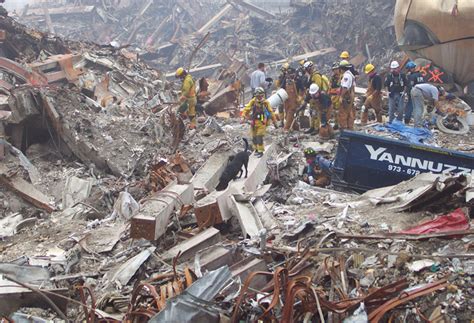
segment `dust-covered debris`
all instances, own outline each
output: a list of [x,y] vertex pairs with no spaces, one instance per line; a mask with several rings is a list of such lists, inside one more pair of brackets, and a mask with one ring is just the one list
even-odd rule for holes
[[[472,117],[471,107],[449,92],[437,102],[427,102],[423,128],[415,128],[410,124],[378,122],[370,108],[367,126],[361,120],[370,91],[352,86],[354,127],[340,124],[340,109],[347,105],[336,81],[325,92],[324,81],[314,93],[318,77],[298,61],[312,59],[319,71],[331,78],[332,70],[346,69],[357,74],[357,86],[366,85],[365,64],[371,61],[383,78],[392,59],[406,67],[407,59],[396,47],[392,21],[395,2],[382,1],[287,1],[279,11],[271,4],[254,1],[101,1],[32,1],[29,6],[9,15],[2,9],[0,24],[0,281],[0,314],[4,320],[125,321],[189,321],[368,322],[398,321],[469,322],[472,316],[473,234],[471,225],[474,184],[471,133],[461,134]],[[274,112],[252,113],[250,75],[258,62],[266,62],[265,89],[255,89],[255,102],[273,94],[269,104]],[[314,78],[293,90],[291,74]],[[381,119],[386,122],[388,96],[383,88]],[[350,63],[339,63],[341,51],[350,51]],[[190,74],[195,84],[186,90],[182,85]],[[285,128],[285,114],[291,114],[295,122]],[[316,101],[328,92],[326,103]]]

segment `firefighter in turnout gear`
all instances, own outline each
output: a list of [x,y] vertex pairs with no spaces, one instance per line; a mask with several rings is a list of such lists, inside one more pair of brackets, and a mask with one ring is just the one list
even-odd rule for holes
[[362,113],[361,120],[362,125],[366,125],[368,121],[368,110],[372,109],[375,111],[377,122],[382,123],[382,94],[381,94],[383,83],[381,76],[377,72],[375,66],[372,64],[367,64],[364,70],[365,74],[369,76],[368,88],[366,95],[366,99],[364,103],[364,109]]
[[300,103],[303,98],[304,98],[306,89],[307,89],[308,84],[308,77],[305,71],[304,65],[306,62],[306,60],[302,60],[299,62],[299,66],[296,70],[296,79],[295,77],[297,90]]
[[184,68],[181,67],[176,70],[175,76],[182,81],[181,95],[179,101],[181,105],[178,110],[182,114],[186,113],[190,120],[189,129],[196,129],[196,107],[197,101],[196,94],[195,83],[192,77]]
[[282,121],[284,128],[286,131],[290,130],[291,125],[293,124],[293,130],[297,130],[298,126],[293,121],[295,117],[295,113],[297,109],[298,103],[298,96],[296,84],[296,71],[293,67],[289,67],[285,78],[282,83],[282,88],[284,88],[288,95],[288,98],[283,105],[284,109],[284,124],[282,119]]
[[325,92],[329,91],[330,83],[328,78],[324,75],[317,71],[312,61],[307,61],[304,65],[305,70],[308,75],[309,75],[309,80],[310,84],[306,85],[308,86],[313,83],[317,85],[321,90]]
[[340,72],[343,73],[341,81],[341,89],[339,97],[339,103],[340,105],[338,115],[338,121],[340,129],[347,129],[352,130],[353,128],[355,116],[354,106],[355,90],[355,76],[351,73],[352,65],[348,61],[344,60],[339,63]]
[[244,108],[242,112],[242,122],[249,120],[251,124],[251,136],[254,150],[257,157],[262,157],[264,150],[264,137],[266,133],[266,129],[269,122],[273,122],[275,128],[278,128],[276,117],[270,105],[269,101],[265,99],[265,92],[263,88],[259,87],[255,89],[255,96]]
[[337,115],[339,110],[339,97],[341,89],[341,75],[338,62],[335,62],[332,67],[332,75],[331,80],[330,89],[328,93],[330,96],[332,104],[332,114],[330,118],[334,119],[334,129],[337,130],[339,126],[338,125],[338,119]]
[[313,134],[319,132],[320,137],[323,139],[329,139],[332,135],[333,131],[329,123],[329,117],[331,113],[331,99],[329,95],[321,90],[317,84],[313,83],[310,87],[307,95],[301,108],[299,109],[304,109],[308,103],[310,107],[311,111],[311,127],[308,133]]

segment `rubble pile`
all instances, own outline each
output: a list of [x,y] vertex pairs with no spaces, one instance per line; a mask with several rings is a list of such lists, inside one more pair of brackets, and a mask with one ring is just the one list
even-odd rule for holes
[[[198,129],[186,129],[187,121],[177,111],[178,92],[164,73],[145,64],[130,47],[68,41],[34,32],[3,15],[0,23],[6,34],[0,66],[0,314],[3,321],[43,320],[131,322],[370,322],[468,322],[472,319],[474,263],[472,225],[474,192],[472,143],[468,134],[438,132],[401,134],[378,124],[338,133],[338,138],[324,140],[319,136],[269,127],[263,156],[250,155],[246,174],[229,182],[225,190],[215,190],[231,156],[242,150],[242,138],[248,137],[248,125],[239,121],[239,104],[243,102],[241,80],[246,71],[240,52],[226,63],[216,58],[217,53],[205,47],[194,58],[206,64],[222,64],[219,76],[209,80],[210,98],[198,116]],[[205,1],[89,1],[75,7],[82,17],[92,6],[97,25],[126,26],[114,29],[122,42],[133,35],[131,42],[147,42],[149,32],[156,31],[153,47],[177,33],[172,55],[153,58],[155,66],[181,63],[192,56],[182,37],[210,19],[220,7],[204,6]],[[289,37],[285,46],[270,44],[260,47],[248,28],[262,29],[262,17],[244,15],[245,10],[260,12],[244,0],[224,4],[238,21],[223,20],[206,45],[217,47],[217,40],[234,42],[224,36],[242,28],[238,40],[246,43],[256,59],[276,60],[319,49],[326,40],[312,41],[313,34],[300,35],[309,43],[298,49],[286,45],[296,39]],[[327,160],[332,172],[332,184],[323,189],[301,181],[306,162],[302,149],[310,147]],[[56,27],[60,15],[50,7],[37,15],[55,22],[47,25],[79,38],[84,21],[75,29],[64,22],[65,29]],[[336,14],[332,3],[298,5],[294,14],[305,18],[309,9],[324,15]],[[268,21],[264,28],[306,28],[292,17],[284,24]],[[176,22],[171,32],[152,21],[153,13]],[[137,15],[120,19],[119,12],[137,8]],[[326,46],[338,46],[343,40],[335,36]],[[199,10],[203,15],[192,17],[187,10]],[[364,42],[354,40],[356,52]],[[378,8],[378,1],[368,4],[369,8]],[[172,56],[183,51],[187,58]],[[190,42],[194,45],[203,38],[196,37]],[[270,42],[269,30],[262,38]],[[329,28],[316,23],[312,28]],[[383,19],[376,12],[372,19]],[[390,3],[381,6],[390,11]]]
[[[337,58],[337,53],[343,50],[350,50],[354,58],[353,62],[357,67],[368,60],[385,65],[395,53],[395,37],[390,18],[394,8],[394,2],[376,1],[368,3],[361,1],[348,5],[346,0],[326,2],[312,1],[305,4],[294,4],[294,9],[277,15],[248,1],[236,1],[226,2],[197,0],[193,1],[143,1],[122,1],[115,6],[103,1],[90,1],[81,6],[50,1],[45,9],[45,3],[33,4],[21,13],[20,19],[36,29],[60,35],[68,39],[89,41],[117,46],[133,46],[142,59],[161,70],[169,71],[182,65],[210,72],[234,59],[253,65],[260,61],[279,64],[288,59],[316,58],[318,64],[326,73]],[[202,47],[198,51],[194,50],[203,39]]]

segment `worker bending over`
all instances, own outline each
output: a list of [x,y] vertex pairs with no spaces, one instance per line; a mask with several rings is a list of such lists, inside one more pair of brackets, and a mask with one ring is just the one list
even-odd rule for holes
[[304,109],[308,103],[311,110],[311,127],[308,133],[313,134],[319,132],[320,137],[324,139],[329,139],[332,135],[333,132],[328,120],[331,112],[331,99],[329,95],[321,90],[317,84],[313,83],[310,87],[307,95],[301,108],[299,109]]
[[275,127],[278,128],[276,117],[270,105],[269,101],[265,99],[265,92],[263,88],[257,87],[255,90],[255,97],[243,108],[241,123],[245,122],[245,120],[249,120],[251,124],[251,133],[253,148],[257,157],[262,157],[264,150],[264,137],[266,133],[266,128],[269,122],[272,121]]
[[423,127],[423,118],[425,111],[424,99],[429,100],[433,104],[435,108],[439,108],[439,96],[440,94],[438,89],[436,86],[426,83],[422,83],[414,86],[411,91],[411,97],[413,104],[414,126],[418,128]]
[[313,186],[324,187],[328,186],[330,183],[330,179],[331,177],[328,169],[321,167],[320,158],[312,148],[307,148],[304,150],[304,154],[306,161],[306,166],[303,172],[303,181]]

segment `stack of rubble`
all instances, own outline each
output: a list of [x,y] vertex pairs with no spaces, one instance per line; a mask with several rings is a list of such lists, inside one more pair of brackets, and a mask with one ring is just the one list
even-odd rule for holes
[[[248,1],[207,1],[201,0],[187,1],[156,1],[142,0],[132,2],[122,1],[116,7],[105,1],[89,1],[89,6],[65,5],[61,2],[49,1],[45,10],[44,3],[34,4],[21,13],[20,19],[33,27],[75,40],[80,39],[118,46],[132,45],[137,48],[142,59],[163,70],[169,70],[183,65],[212,71],[219,64],[227,65],[229,58],[240,60],[252,65],[259,61],[281,63],[292,57],[312,58],[316,51],[326,49],[325,54],[334,53],[317,59],[319,67],[329,71],[330,64],[337,59],[336,51],[350,50],[354,58],[353,63],[357,66],[369,60],[381,65],[386,64],[394,54],[395,40],[391,18],[394,7],[394,2],[378,1],[368,3],[361,1],[348,3],[344,0],[325,2],[316,1],[304,4],[294,4],[294,10],[276,15]],[[211,33],[201,50],[194,54],[193,50],[207,32]]]
[[0,315],[9,320],[111,321],[176,322],[202,321],[211,322],[247,320],[361,322],[399,321],[468,322],[472,312],[473,243],[472,218],[474,183],[471,175],[423,174],[398,184],[369,191],[362,195],[314,187],[298,181],[304,162],[302,147],[310,147],[330,157],[335,155],[335,140],[319,142],[317,137],[269,130],[268,143],[263,158],[250,157],[247,177],[232,181],[224,191],[214,190],[231,154],[240,150],[241,137],[247,135],[247,125],[237,123],[235,109],[219,110],[237,100],[235,76],[244,68],[237,61],[215,81],[214,117],[201,117],[200,130],[186,131],[172,104],[176,97],[172,87],[159,72],[137,61],[135,54],[124,48],[77,43],[64,43],[30,31],[3,16],[2,28],[7,31],[3,48],[16,48],[0,59],[2,103],[0,110],[0,196]]

